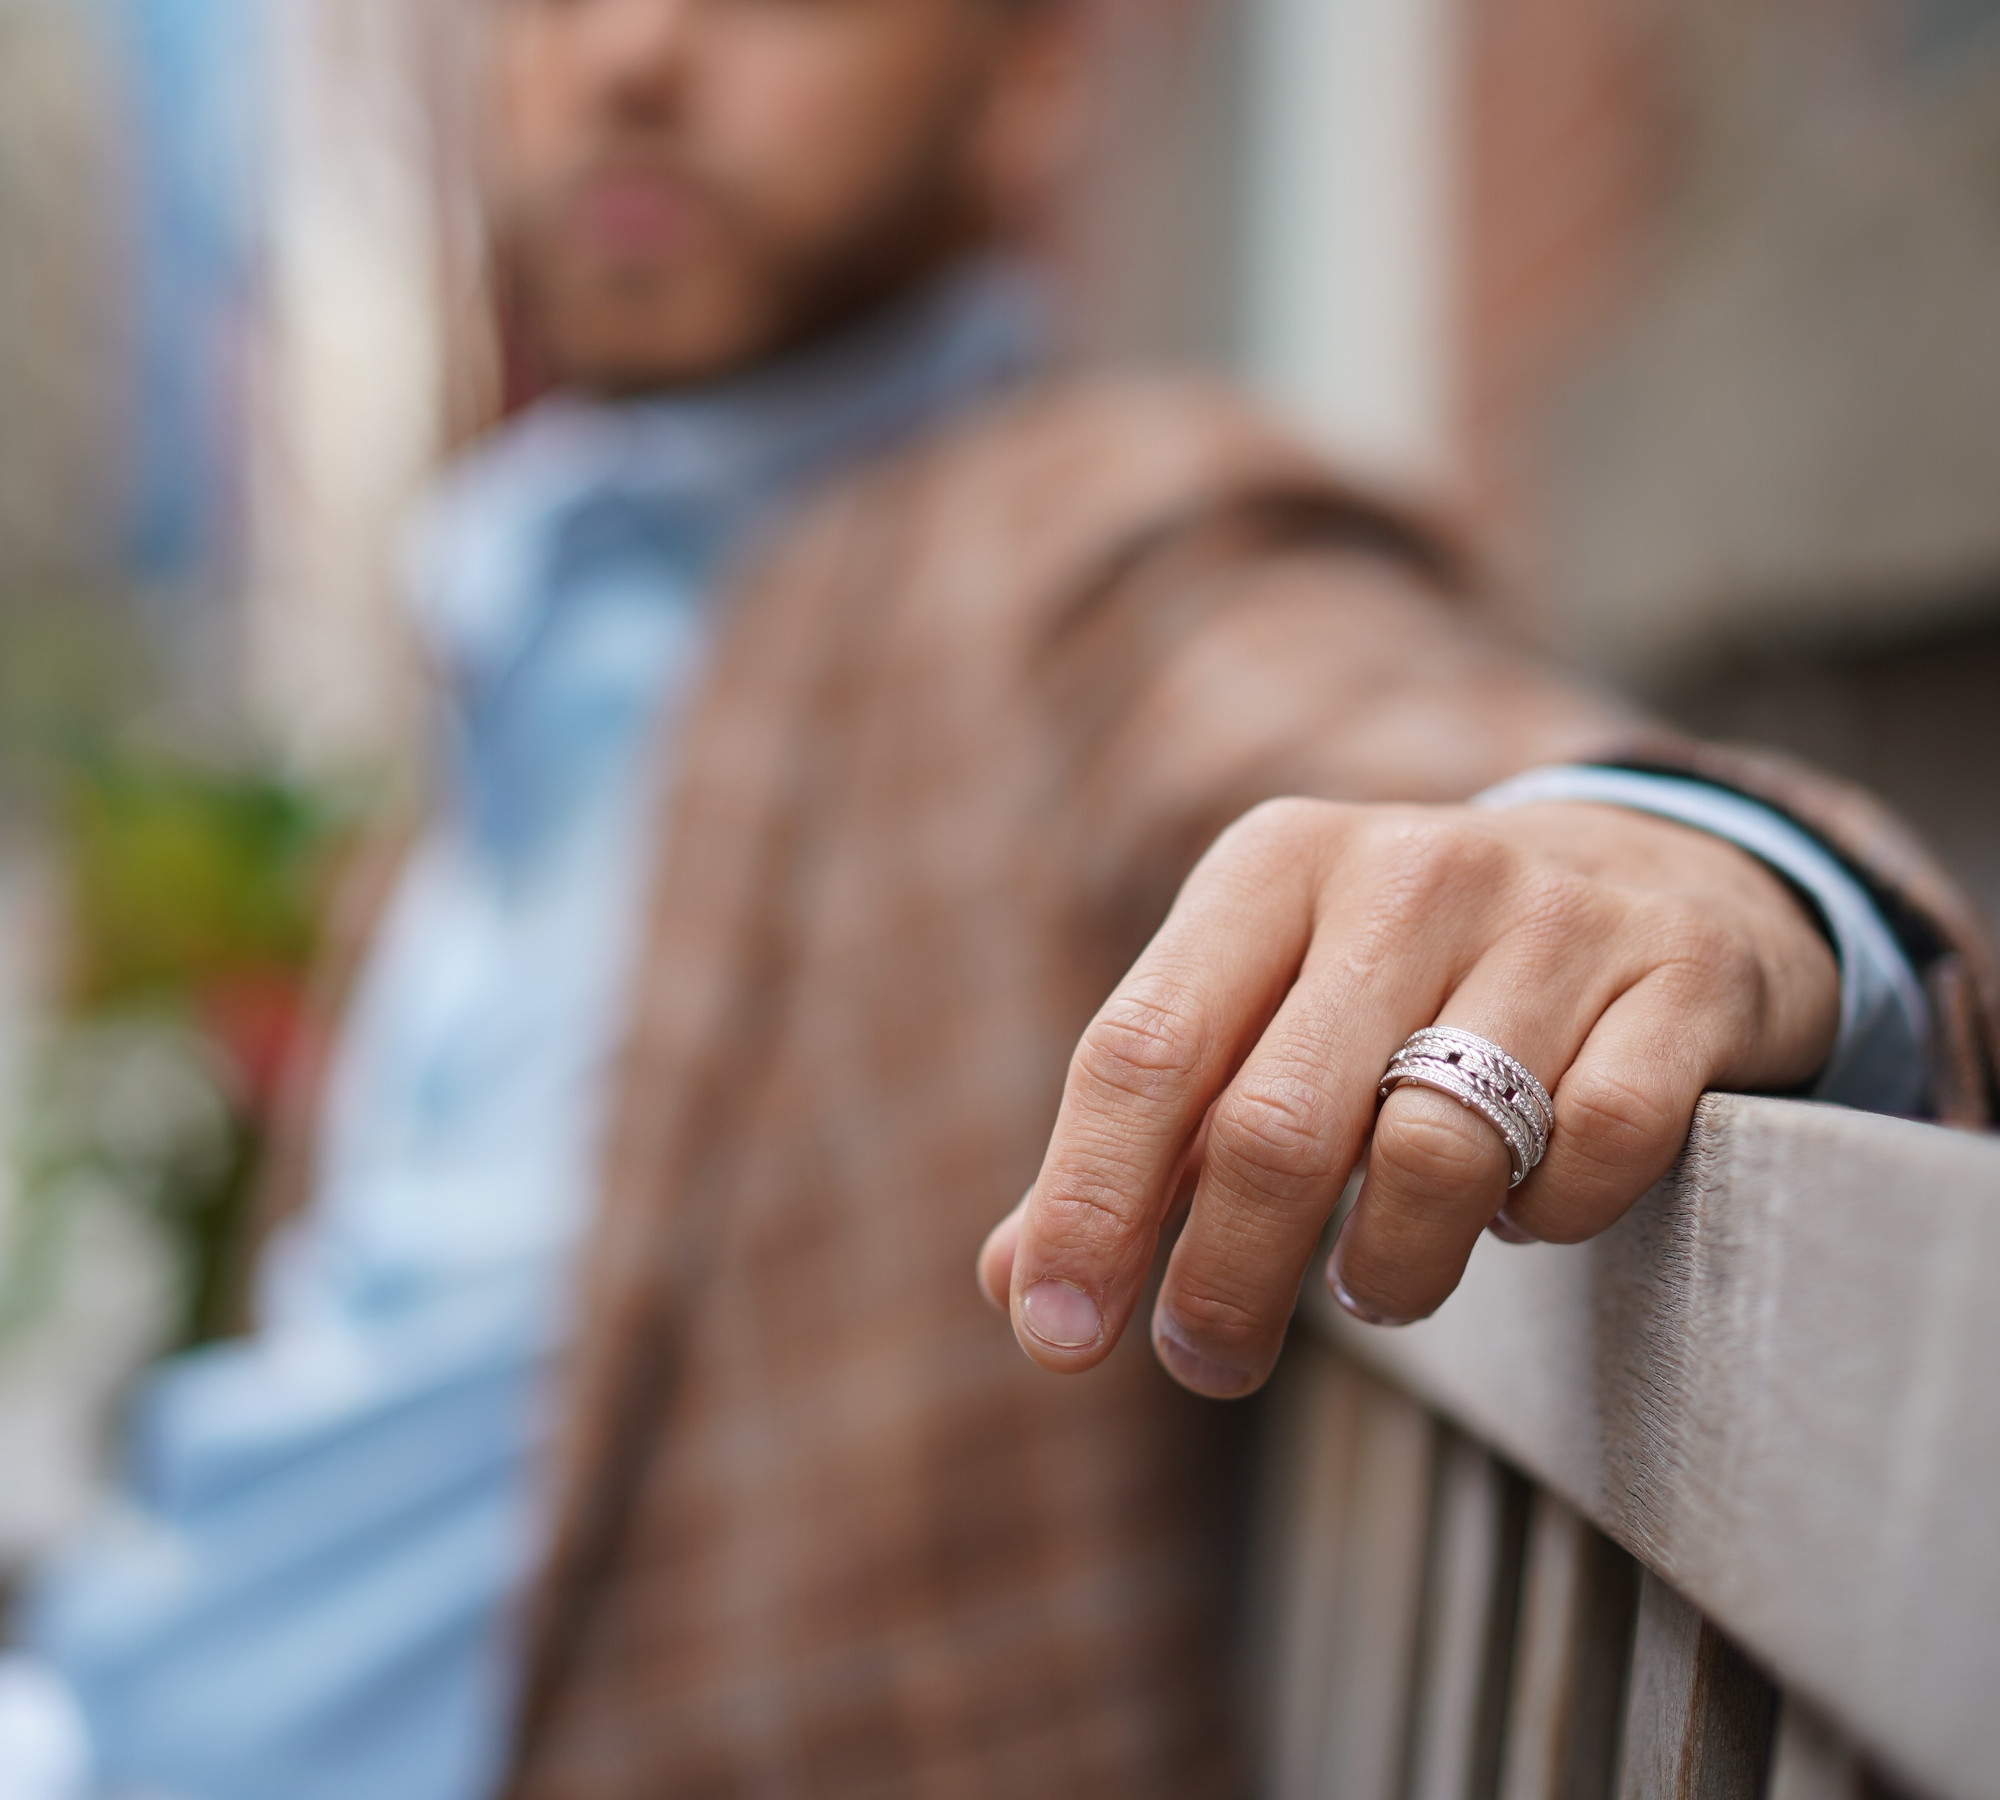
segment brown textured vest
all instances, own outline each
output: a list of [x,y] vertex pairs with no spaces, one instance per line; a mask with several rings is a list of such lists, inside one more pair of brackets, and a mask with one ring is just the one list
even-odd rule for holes
[[[1173,1388],[1138,1333],[1100,1371],[1067,1382],[1032,1369],[972,1287],[974,1250],[1035,1174],[1074,1039],[1216,829],[1272,793],[1443,801],[1535,762],[1612,751],[1700,759],[1484,635],[1453,591],[1461,579],[1438,537],[1352,495],[1224,395],[1176,383],[1053,382],[845,480],[794,526],[730,604],[712,680],[676,752],[676,774],[567,1399],[556,1540],[533,1611],[514,1794],[540,1800],[722,1795],[1207,1796],[1244,1791],[1230,1725],[1228,1535],[1241,1451],[1230,1414]],[[1728,757],[1714,771],[1812,816],[1935,925],[1966,1116],[1990,1093],[1992,970],[1947,886],[1862,803],[1809,777]]]

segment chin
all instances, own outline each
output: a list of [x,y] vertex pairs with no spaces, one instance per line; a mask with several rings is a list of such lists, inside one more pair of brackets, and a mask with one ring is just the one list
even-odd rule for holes
[[551,371],[559,380],[619,392],[699,385],[738,372],[778,350],[788,336],[783,322],[737,284],[669,281],[650,274],[642,280],[624,276],[547,300],[542,334]]
[[757,349],[725,344],[619,340],[587,345],[555,360],[552,371],[559,382],[618,395],[697,387],[728,377],[759,361]]

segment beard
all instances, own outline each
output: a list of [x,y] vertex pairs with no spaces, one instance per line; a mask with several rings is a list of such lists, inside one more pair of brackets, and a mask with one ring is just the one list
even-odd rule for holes
[[574,382],[616,393],[681,388],[716,380],[827,335],[909,291],[995,236],[995,222],[965,170],[969,159],[951,121],[941,121],[930,137],[818,220],[797,223],[675,142],[637,138],[597,150],[554,178],[499,194],[488,211],[490,253],[512,347],[550,381]]

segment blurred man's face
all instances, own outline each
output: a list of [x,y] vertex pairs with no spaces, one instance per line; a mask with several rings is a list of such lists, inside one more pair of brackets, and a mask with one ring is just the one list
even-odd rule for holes
[[1055,8],[998,0],[499,0],[491,175],[496,234],[540,353],[559,377],[620,389],[678,384],[718,375],[808,336],[925,274],[978,241],[1037,178],[1073,101],[1074,59]]

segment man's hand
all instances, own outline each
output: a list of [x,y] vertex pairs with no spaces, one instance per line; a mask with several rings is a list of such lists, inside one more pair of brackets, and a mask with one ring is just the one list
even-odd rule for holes
[[[1367,1156],[1366,1180],[1326,1273],[1343,1305],[1376,1323],[1421,1319],[1450,1295],[1482,1230],[1570,1243],[1605,1229],[1672,1164],[1704,1088],[1786,1089],[1809,1081],[1831,1051],[1839,1008],[1839,971],[1823,936],[1783,883],[1742,850],[1683,826],[1602,805],[1544,804],[1508,810],[1344,805],[1294,800],[1264,804],[1225,833],[1192,874],[1161,931],[1093,1021],[1072,1060],[1057,1126],[1037,1183],[981,1250],[978,1278],[1033,1360],[1054,1371],[1084,1371],[1110,1353],[1141,1296],[1162,1230],[1186,1211],[1153,1315],[1153,1339],[1164,1364],[1188,1388],[1222,1398],[1255,1390],[1274,1365],[1306,1266],[1352,1169]],[[1377,1111],[1377,1082],[1409,1034],[1432,1023],[1460,1026],[1498,1044],[1532,1069],[1554,1097],[1555,1125],[1544,1162],[1511,1194],[1504,1141],[1482,1117],[1433,1090],[1399,1087]]]

